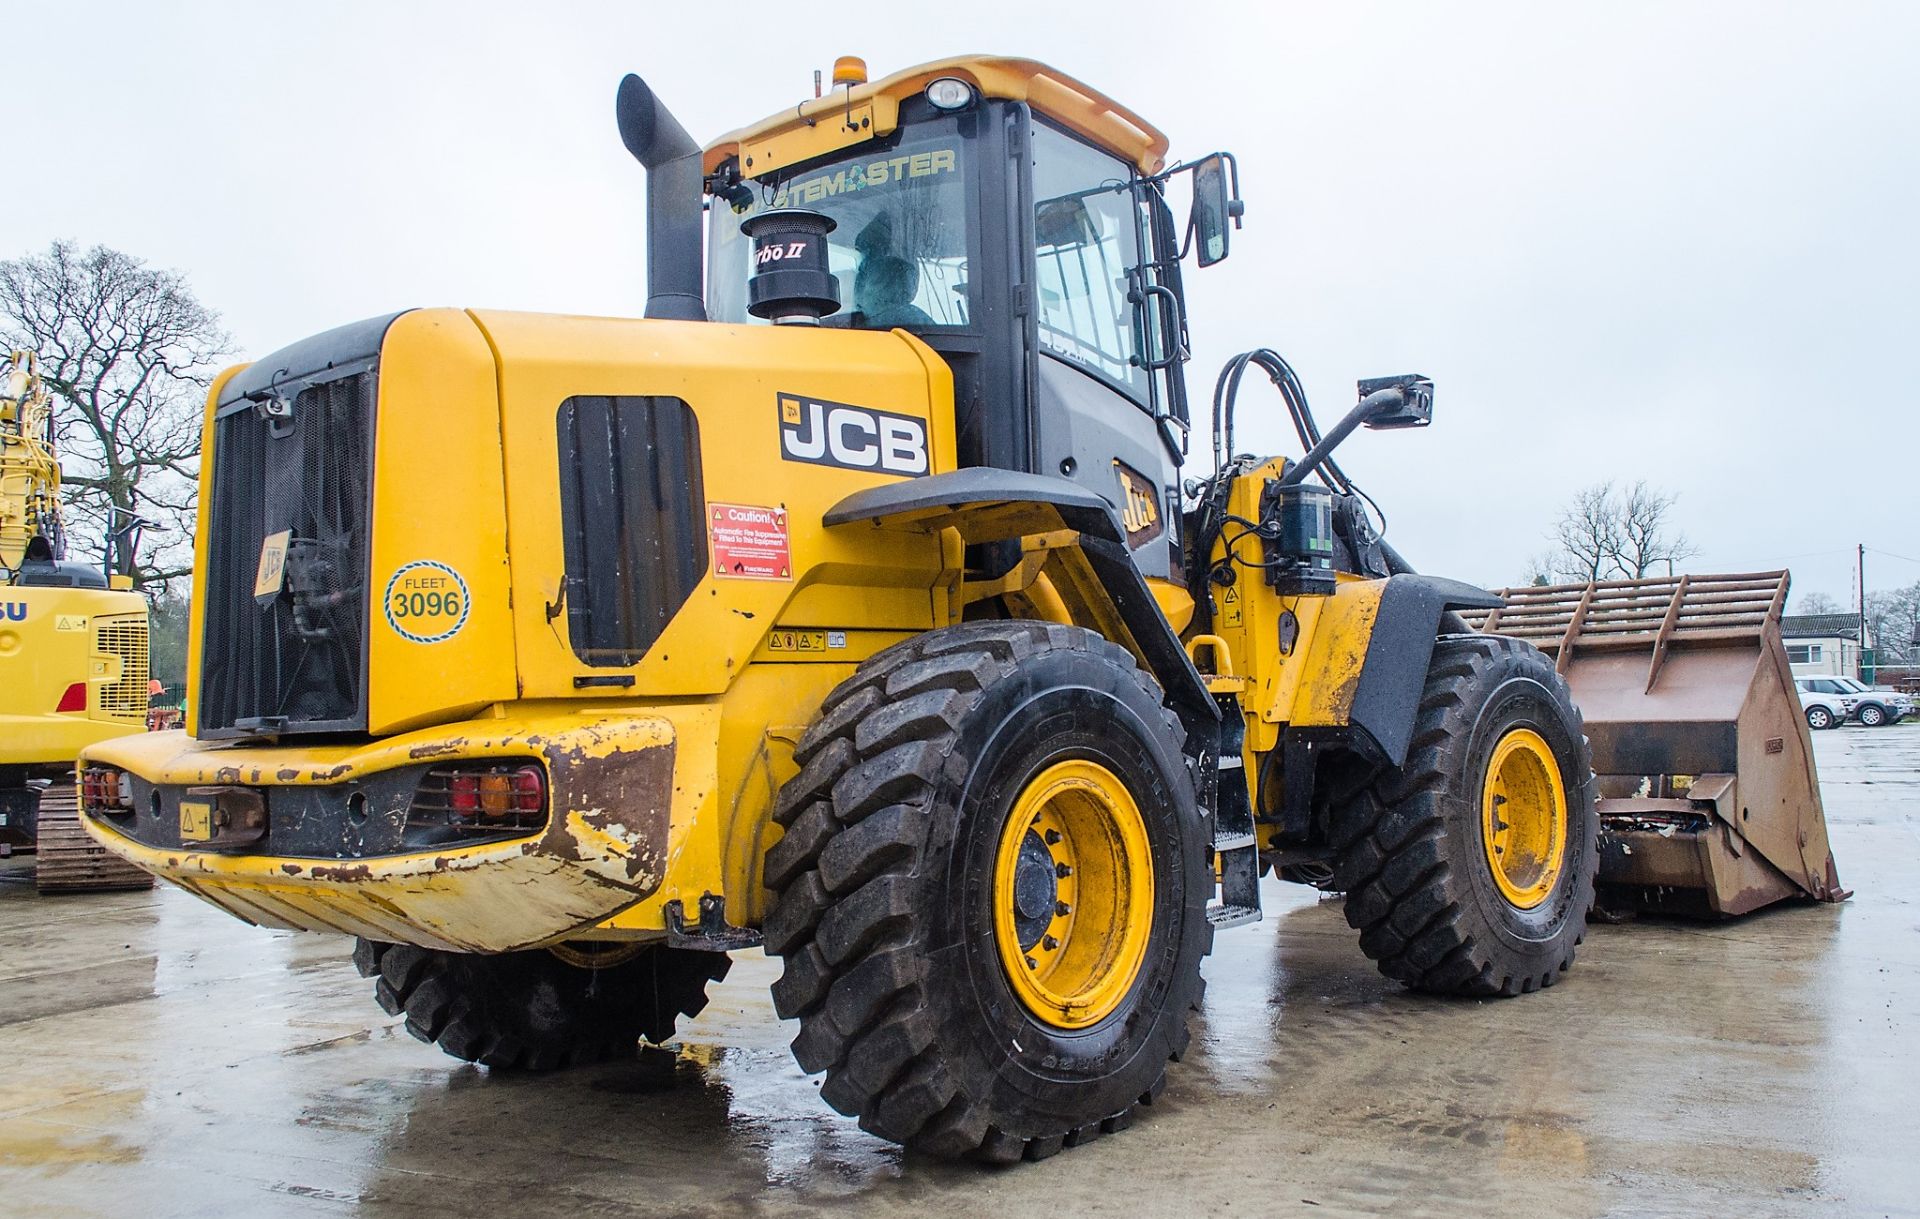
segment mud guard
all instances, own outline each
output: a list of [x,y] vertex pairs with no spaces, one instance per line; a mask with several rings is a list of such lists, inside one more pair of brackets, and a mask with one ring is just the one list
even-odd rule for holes
[[955,527],[970,544],[1005,541],[1051,530],[1068,529],[1079,533],[1078,546],[1146,663],[1189,728],[1205,724],[1210,734],[1220,715],[1200,675],[1155,600],[1126,543],[1126,534],[1112,506],[1098,495],[1063,478],[976,467],[860,490],[837,502],[822,518],[828,527],[865,523],[930,532],[944,527]]
[[1406,761],[1420,699],[1435,641],[1442,632],[1442,619],[1450,610],[1499,608],[1506,603],[1501,596],[1465,583],[1438,577],[1402,573],[1387,579],[1350,710],[1349,724],[1364,729],[1390,764],[1398,768]]

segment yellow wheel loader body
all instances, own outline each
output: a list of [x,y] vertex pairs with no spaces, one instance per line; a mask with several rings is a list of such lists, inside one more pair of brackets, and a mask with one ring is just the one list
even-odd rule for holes
[[[909,334],[795,334],[768,329],[423,309],[397,317],[380,337],[374,449],[420,456],[374,467],[365,744],[296,744],[166,733],[99,746],[87,762],[137,776],[138,797],[88,830],[135,863],[254,923],[472,951],[504,952],[579,934],[661,936],[674,916],[698,925],[702,898],[721,898],[735,923],[758,919],[771,804],[812,706],[859,662],[890,643],[958,618],[957,573],[948,571],[941,538],[828,528],[821,518],[850,489],[885,478],[781,459],[781,415],[795,403],[854,402],[924,425],[926,469],[952,465],[951,390],[940,364]],[[568,576],[555,415],[570,400],[642,396],[684,401],[701,435],[703,574],[651,646],[620,664],[582,655],[568,641]],[[413,785],[386,782],[391,776],[511,757],[540,765],[549,783],[550,819],[538,837],[407,851],[401,841]],[[304,853],[235,853],[246,839],[206,842],[194,810],[258,790],[271,810],[302,800],[389,829],[382,846],[353,826],[337,842],[304,841]],[[782,571],[724,571],[734,526],[705,519],[724,509],[778,515]],[[192,672],[202,674],[217,643],[196,600]],[[249,593],[274,561],[267,532],[238,573]],[[201,547],[225,545],[210,485],[203,490]],[[197,686],[188,701],[203,736],[214,708]],[[221,435],[214,417],[236,368],[210,394],[208,436]],[[221,460],[216,438],[202,461],[209,484]]]
[[[1264,349],[1234,358],[1216,388],[1215,470],[1190,479],[1183,258],[1219,262],[1242,210],[1230,154],[1167,168],[1165,137],[1115,100],[1032,61],[968,56],[868,81],[847,62],[831,91],[701,147],[635,76],[616,95],[621,139],[648,171],[648,316],[637,320],[422,308],[340,327],[221,375],[206,405],[187,732],[90,745],[81,764],[87,833],[116,853],[250,922],[359,936],[355,960],[385,1009],[455,1056],[496,1067],[590,1061],[668,1034],[735,949],[761,945],[784,964],[772,996],[825,1100],[882,1136],[937,1154],[1033,1159],[1127,1123],[1184,1050],[1214,932],[1259,919],[1262,874],[1343,891],[1361,949],[1392,977],[1431,992],[1506,997],[1552,985],[1569,967],[1593,898],[1599,835],[1588,733],[1611,777],[1670,719],[1661,775],[1607,795],[1617,854],[1654,890],[1676,869],[1668,844],[1705,852],[1731,911],[1791,869],[1766,802],[1796,793],[1763,759],[1805,760],[1804,742],[1768,720],[1777,679],[1744,635],[1700,634],[1681,595],[1649,643],[1662,695],[1616,723],[1611,669],[1577,637],[1597,598],[1580,603],[1554,663],[1528,642],[1471,631],[1459,615],[1509,613],[1500,595],[1415,572],[1383,541],[1331,450],[1356,429],[1425,426],[1434,387],[1413,374],[1361,381],[1356,406],[1322,435],[1286,362]],[[1300,460],[1241,456],[1232,441],[1235,390],[1255,366],[1280,390],[1303,446]],[[611,1012],[574,970],[604,971],[611,995],[656,994],[648,1012]],[[1164,188],[1190,173],[1194,207],[1182,229]],[[1584,729],[1567,678],[1594,695]],[[1795,831],[1816,855],[1817,808]],[[1689,750],[1703,725],[1726,750]],[[539,1005],[573,994],[558,1022]]]

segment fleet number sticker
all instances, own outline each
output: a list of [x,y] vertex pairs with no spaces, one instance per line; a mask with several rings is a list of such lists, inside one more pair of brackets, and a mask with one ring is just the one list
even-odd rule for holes
[[384,597],[385,617],[392,629],[403,638],[415,643],[430,644],[446,641],[458,633],[470,615],[471,599],[463,577],[447,564],[429,560],[408,562],[396,570],[388,582]]
[[708,505],[713,564],[716,576],[741,579],[792,580],[792,564],[786,511],[782,508],[714,503]]

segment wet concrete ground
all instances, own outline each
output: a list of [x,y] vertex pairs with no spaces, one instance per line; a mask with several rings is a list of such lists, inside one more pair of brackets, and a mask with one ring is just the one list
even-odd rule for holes
[[791,1214],[830,1207],[850,1213],[1575,1215],[1920,1214],[1920,1020],[1920,724],[1818,733],[1816,742],[1840,876],[1858,895],[1841,908],[1792,907],[1728,925],[1649,923],[1594,927],[1573,973],[1547,993],[1497,1003],[1415,998],[1373,972],[1335,906],[1296,886],[1271,886],[1267,921],[1220,936],[1194,1052],[1173,1069],[1165,1103],[1130,1130],[1043,1162],[1000,1171],[911,1160],[829,1111],[791,1062],[765,993],[778,968],[755,953],[741,959],[676,1052],[554,1077],[494,1077],[415,1042],[377,1009],[338,939],[252,930],[177,891],[43,900],[16,879],[0,888],[0,1212],[11,1216],[570,1216]]

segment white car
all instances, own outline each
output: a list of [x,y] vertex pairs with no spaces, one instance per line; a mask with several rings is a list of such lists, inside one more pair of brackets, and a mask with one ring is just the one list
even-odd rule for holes
[[1855,704],[1851,697],[1810,688],[1810,683],[1817,679],[1795,678],[1805,716],[1810,728],[1816,731],[1837,728],[1852,716]]
[[1842,676],[1802,676],[1795,679],[1802,693],[1803,706],[1811,708],[1808,698],[1812,694],[1851,702],[1846,715],[1869,728],[1894,724],[1916,711],[1914,700],[1908,695],[1894,691],[1874,688],[1855,678]]

